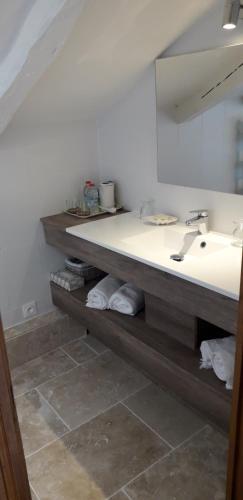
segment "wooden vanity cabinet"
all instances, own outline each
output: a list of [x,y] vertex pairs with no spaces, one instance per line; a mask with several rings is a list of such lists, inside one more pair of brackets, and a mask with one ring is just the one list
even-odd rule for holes
[[[96,336],[121,356],[133,363],[155,382],[171,390],[223,428],[228,429],[231,404],[231,393],[225,389],[225,385],[217,379],[211,370],[200,370],[199,338],[211,338],[225,334],[236,334],[238,302],[206,288],[197,285],[90,242],[67,233],[65,228],[80,224],[80,220],[66,214],[59,214],[42,219],[47,243],[56,247],[66,255],[77,257],[114,276],[123,280],[132,282],[145,291],[145,311],[134,317],[128,317],[112,311],[99,311],[86,308],[86,296],[93,283],[88,283],[83,289],[70,293],[51,283],[51,290],[54,304],[81,322]],[[81,223],[87,223],[86,219]]]

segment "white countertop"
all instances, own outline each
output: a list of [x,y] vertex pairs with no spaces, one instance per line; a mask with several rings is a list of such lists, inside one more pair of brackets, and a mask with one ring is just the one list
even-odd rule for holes
[[[132,258],[148,265],[179,277],[237,300],[239,299],[242,250],[231,245],[232,237],[220,233],[210,232],[202,236],[197,236],[185,256],[184,261],[176,262],[170,259],[170,255],[181,251],[185,235],[196,230],[192,226],[188,227],[183,224],[178,224],[170,226],[154,226],[145,224],[131,212],[96,221],[71,227],[66,229],[68,233],[96,244],[113,251]],[[200,244],[204,240],[207,244],[203,250]]]

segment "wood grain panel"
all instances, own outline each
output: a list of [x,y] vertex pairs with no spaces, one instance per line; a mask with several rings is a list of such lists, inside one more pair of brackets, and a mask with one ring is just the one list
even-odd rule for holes
[[173,305],[158,298],[146,293],[145,296],[145,301],[146,321],[149,325],[174,338],[188,347],[195,350],[197,347],[197,319],[193,316],[187,314],[178,309]]

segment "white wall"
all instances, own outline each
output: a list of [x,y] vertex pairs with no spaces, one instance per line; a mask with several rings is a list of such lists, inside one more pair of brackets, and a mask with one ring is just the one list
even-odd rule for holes
[[36,299],[39,313],[46,312],[52,308],[49,290],[49,272],[62,266],[64,257],[53,248],[45,244],[42,227],[39,221],[40,217],[60,212],[64,209],[66,199],[77,194],[81,185],[81,179],[92,177],[97,180],[97,143],[96,128],[93,123],[76,124],[69,126],[47,125],[29,130],[11,126],[0,138],[0,307],[5,327],[23,321],[21,309],[22,304]]
[[[175,186],[158,183],[157,178],[157,153],[155,79],[154,64],[151,64],[136,87],[115,107],[98,121],[99,149],[99,165],[101,178],[112,178],[118,183],[121,199],[127,207],[131,209],[136,207],[143,198],[154,197],[157,209],[178,214],[182,220],[186,218],[189,209],[206,207],[210,210],[211,227],[216,230],[230,233],[233,227],[232,222],[235,218],[243,216],[243,197],[210,191]],[[233,33],[228,33],[220,29],[221,21],[221,9],[219,13],[219,2],[213,11],[190,29],[167,51],[167,55],[171,55],[203,49],[207,49],[236,42],[243,42],[243,26],[242,21]]]

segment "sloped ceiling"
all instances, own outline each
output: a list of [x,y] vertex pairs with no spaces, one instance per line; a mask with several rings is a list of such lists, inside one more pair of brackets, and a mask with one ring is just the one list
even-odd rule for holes
[[[86,0],[74,29],[67,42],[58,56],[48,70],[42,63],[41,68],[44,74],[32,90],[15,117],[15,122],[28,125],[44,122],[77,121],[85,117],[95,116],[120,97],[125,90],[130,87],[149,64],[193,23],[217,2],[217,0],[143,0]],[[27,95],[23,93],[16,103],[16,110]],[[74,1],[66,0],[64,8],[68,8]],[[44,38],[46,52],[48,52],[48,42],[46,34]],[[25,8],[28,0],[18,0]],[[64,37],[60,35],[62,43]],[[55,39],[57,44],[58,35]],[[50,27],[48,34],[52,31]]]
[[35,83],[36,83],[63,46],[71,32],[84,4],[85,0],[2,0],[1,5],[0,36],[0,133],[5,129],[18,108],[22,103]]

